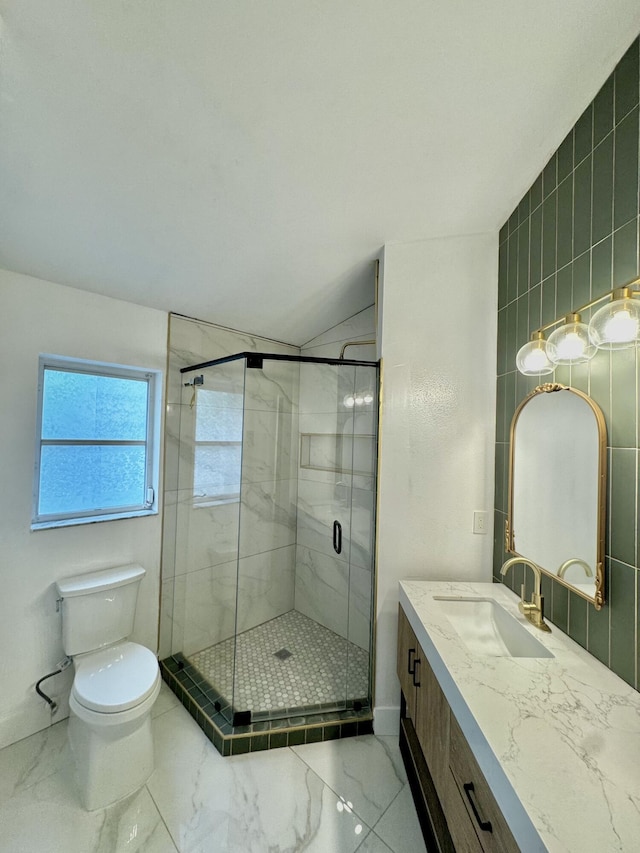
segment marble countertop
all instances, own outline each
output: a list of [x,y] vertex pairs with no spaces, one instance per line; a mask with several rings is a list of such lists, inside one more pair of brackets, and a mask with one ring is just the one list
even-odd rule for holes
[[[552,853],[603,853],[638,850],[640,835],[640,694],[553,625],[550,635],[537,630],[517,611],[518,598],[502,584],[409,581],[400,582],[400,602],[521,850],[528,852],[548,850]],[[493,657],[471,653],[433,599],[435,595],[491,597],[511,613],[533,636],[554,654],[549,658]]]

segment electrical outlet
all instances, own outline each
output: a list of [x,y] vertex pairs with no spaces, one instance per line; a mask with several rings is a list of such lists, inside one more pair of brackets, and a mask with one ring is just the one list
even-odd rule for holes
[[473,511],[473,534],[486,534],[488,527],[488,515],[487,511]]

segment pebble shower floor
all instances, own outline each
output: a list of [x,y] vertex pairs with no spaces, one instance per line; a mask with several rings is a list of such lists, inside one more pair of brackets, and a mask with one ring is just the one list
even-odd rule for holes
[[[235,709],[250,712],[257,720],[261,715],[276,716],[279,710],[290,712],[291,708],[344,702],[345,698],[368,701],[369,653],[297,611],[293,610],[243,633],[189,656],[191,662],[222,695],[231,700]],[[235,692],[234,687],[234,650],[235,654]]]

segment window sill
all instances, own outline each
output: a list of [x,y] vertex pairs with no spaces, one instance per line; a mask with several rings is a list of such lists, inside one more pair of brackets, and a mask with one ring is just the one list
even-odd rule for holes
[[101,515],[52,520],[37,522],[32,522],[30,527],[32,531],[55,528],[75,526],[117,520],[158,515],[158,507],[151,509],[146,509],[134,512],[116,513],[105,515]]

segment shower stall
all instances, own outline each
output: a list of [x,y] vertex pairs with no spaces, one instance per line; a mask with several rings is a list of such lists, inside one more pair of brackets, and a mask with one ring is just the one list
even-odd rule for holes
[[165,677],[214,742],[241,734],[259,736],[266,747],[265,733],[371,719],[371,696],[378,401],[378,366],[375,362],[312,358],[291,355],[245,352],[182,369],[175,529],[170,538],[173,549],[173,588],[164,603],[160,632],[170,630],[170,653],[162,662]]

